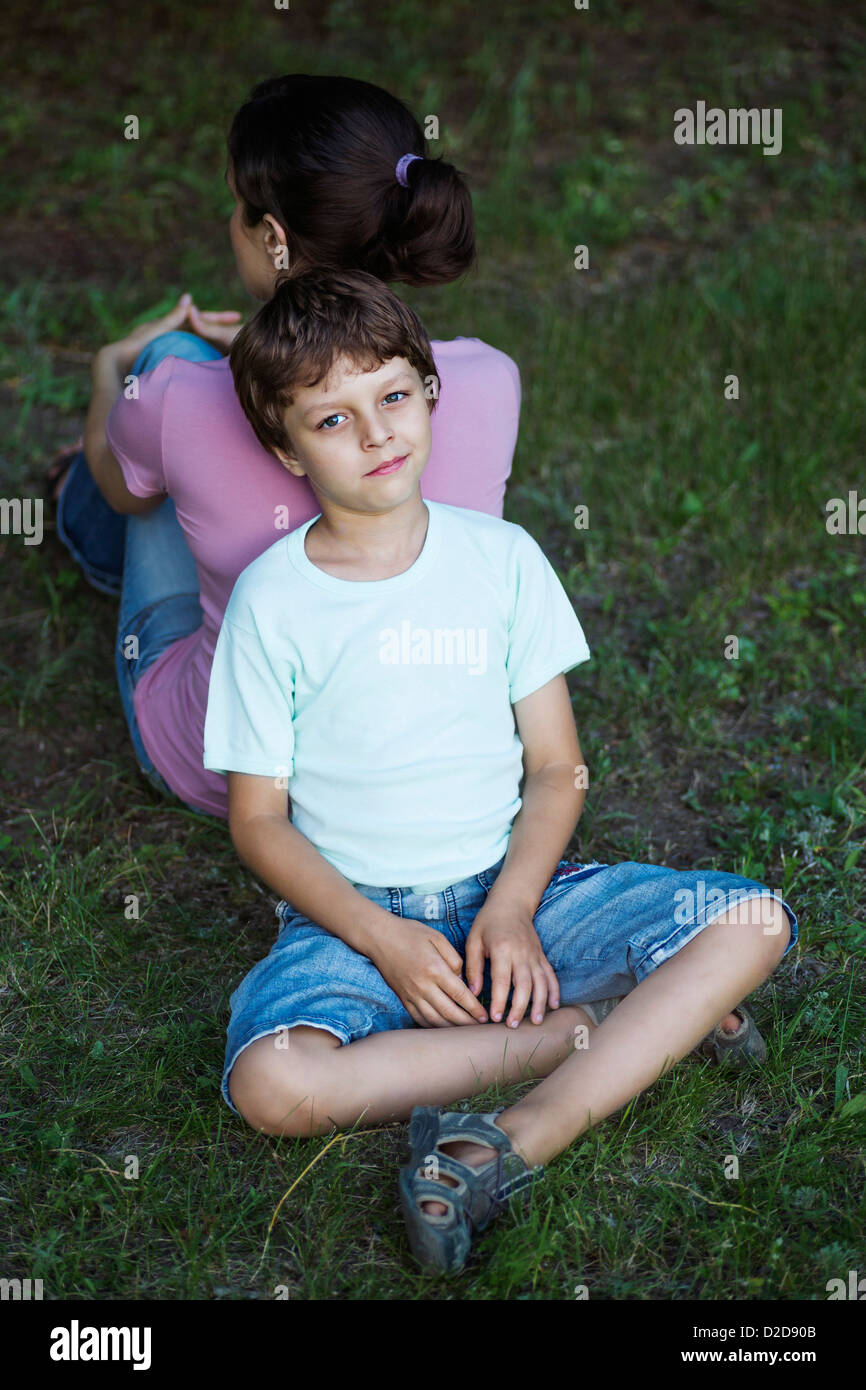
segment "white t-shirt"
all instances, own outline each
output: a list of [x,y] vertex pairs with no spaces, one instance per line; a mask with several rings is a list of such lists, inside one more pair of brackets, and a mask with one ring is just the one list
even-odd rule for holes
[[213,661],[204,736],[204,767],[287,779],[294,825],[350,882],[433,892],[491,866],[503,856],[521,800],[522,750],[511,705],[590,657],[588,645],[571,603],[540,547],[521,526],[481,513],[427,500],[429,519],[425,544],[413,565],[401,575],[374,581],[348,581],[323,572],[305,554],[304,539],[315,517],[279,540],[240,573],[227,607]]

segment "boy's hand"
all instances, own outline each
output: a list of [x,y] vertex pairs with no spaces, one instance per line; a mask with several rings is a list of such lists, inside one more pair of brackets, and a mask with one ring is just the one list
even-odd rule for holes
[[533,1005],[531,1018],[534,1023],[541,1023],[547,1007],[558,1008],[560,1000],[557,977],[544,953],[531,916],[518,906],[494,902],[489,898],[476,916],[467,941],[466,976],[473,994],[477,995],[482,987],[485,958],[490,957],[492,986],[490,1016],[495,1023],[500,1021],[513,982],[513,997],[506,1023],[515,1028],[523,1018],[531,996]]
[[463,962],[459,954],[440,932],[410,919],[403,919],[394,923],[382,952],[371,958],[382,976],[398,996],[415,1022],[424,1027],[438,1027],[487,1022],[487,1012],[462,980]]

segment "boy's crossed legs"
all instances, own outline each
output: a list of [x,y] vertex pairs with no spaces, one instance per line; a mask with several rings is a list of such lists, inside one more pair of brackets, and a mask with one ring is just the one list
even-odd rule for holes
[[[713,905],[676,926],[664,901],[701,882],[735,897],[737,890],[769,895],[771,890],[732,875],[681,873],[646,865],[603,866],[607,879],[560,866],[542,900],[535,922],[545,951],[560,978],[563,999],[574,998],[584,977],[583,998],[599,998],[600,981],[606,981],[605,993],[627,995],[598,1026],[574,1003],[549,1012],[540,1026],[524,1020],[515,1030],[496,1023],[428,1029],[388,1026],[345,1045],[333,1033],[301,1024],[256,1039],[237,1055],[229,1078],[232,1101],[254,1127],[278,1134],[308,1136],[366,1121],[380,1123],[406,1118],[417,1105],[443,1106],[482,1091],[492,1084],[525,1080],[527,1073],[546,1078],[524,1098],[496,1120],[530,1168],[558,1154],[584,1130],[622,1106],[690,1051],[715,1023],[769,975],[795,939],[796,922],[779,901],[768,896],[737,902],[705,925],[699,918],[712,915]],[[454,1156],[475,1167],[488,1161],[494,1151],[475,1143],[449,1146]],[[575,1027],[581,1023],[589,1030],[589,1046],[575,1050]],[[562,955],[580,938],[576,974]],[[618,945],[611,938],[611,923],[625,920]],[[623,956],[628,956],[632,978],[624,977]],[[425,1202],[430,1213],[444,1208]]]

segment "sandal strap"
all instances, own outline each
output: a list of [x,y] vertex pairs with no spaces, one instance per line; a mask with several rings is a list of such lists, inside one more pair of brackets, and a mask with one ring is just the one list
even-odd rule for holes
[[[504,1207],[512,1197],[529,1188],[545,1174],[541,1165],[498,1184],[493,1191],[482,1181],[473,1186],[475,1193],[483,1193],[496,1207]],[[468,1192],[473,1192],[469,1184],[460,1184],[462,1188],[453,1188],[429,1178],[416,1176],[412,1183],[413,1193],[418,1203],[433,1201],[446,1205],[453,1210],[458,1205],[462,1205],[460,1199]],[[475,1169],[473,1173],[478,1174],[483,1170]]]
[[542,1165],[538,1165],[534,1168],[529,1169],[502,1184],[497,1193],[497,1200],[504,1204],[514,1195],[532,1186],[546,1174]]
[[470,1141],[505,1152],[514,1152],[510,1137],[493,1122],[503,1112],[504,1106],[494,1111],[484,1114],[461,1112],[444,1112],[440,1114],[438,1132],[436,1138],[436,1147],[453,1142]]
[[428,1212],[424,1214],[425,1219],[444,1222],[449,1221],[456,1214],[460,1195],[457,1190],[427,1178],[415,1176],[411,1181],[412,1195],[418,1206],[427,1201],[435,1201],[448,1207],[448,1214],[437,1216]]
[[[484,1180],[486,1175],[482,1169],[467,1169],[471,1176],[469,1181],[461,1180],[459,1189],[420,1175],[417,1171],[412,1174],[409,1181],[413,1200],[423,1220],[445,1225],[464,1217],[475,1231],[483,1229],[504,1203],[498,1200],[499,1185],[496,1179],[488,1186]],[[437,1215],[421,1211],[422,1204],[431,1201],[439,1203],[447,1208],[447,1213]],[[492,1169],[497,1165],[490,1163],[484,1169]]]
[[[511,1197],[534,1185],[545,1173],[541,1164],[530,1170],[514,1148],[509,1136],[493,1123],[505,1107],[486,1114],[455,1112],[439,1113],[435,1139],[426,1153],[419,1157],[419,1148],[413,1154],[413,1169],[410,1180],[412,1193],[418,1207],[424,1201],[439,1201],[455,1213],[462,1209],[476,1230],[482,1230],[505,1206]],[[479,1166],[472,1166],[441,1149],[442,1144],[470,1140],[497,1149],[496,1157]],[[434,1158],[439,1172],[451,1178],[457,1186],[445,1184],[425,1175],[423,1169]]]
[[427,1182],[437,1183],[438,1179],[430,1176],[425,1170],[429,1169],[431,1161],[435,1161],[436,1170],[439,1175],[443,1174],[452,1179],[457,1186],[446,1188],[450,1191],[466,1190],[468,1186],[467,1177],[478,1170],[472,1168],[454,1156],[437,1150],[425,1155],[417,1166],[418,1183]]

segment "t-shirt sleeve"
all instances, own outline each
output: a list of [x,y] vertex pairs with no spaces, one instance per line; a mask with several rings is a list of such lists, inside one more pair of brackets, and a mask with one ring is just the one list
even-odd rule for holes
[[142,373],[137,380],[137,396],[129,399],[123,391],[114,404],[106,422],[106,438],[112,452],[118,460],[128,490],[138,496],[149,497],[170,492],[164,472],[163,439],[164,412],[175,359],[167,357],[151,371]]
[[293,776],[294,737],[293,733],[294,689],[290,673],[278,673],[258,633],[239,626],[226,611],[216,646],[210,680],[204,735],[203,765],[206,769],[224,774],[229,771],[284,778]]
[[540,688],[556,677],[590,658],[590,652],[583,630],[570,601],[554,570],[534,539],[518,526],[519,540],[512,554],[510,571],[511,603],[506,664],[512,705]]
[[440,383],[440,398],[431,418],[432,442],[428,464],[421,482],[422,495],[470,510],[478,510],[501,519],[507,480],[510,474],[517,438],[521,398],[520,374],[516,363],[506,353],[479,339],[458,338],[432,344]]

